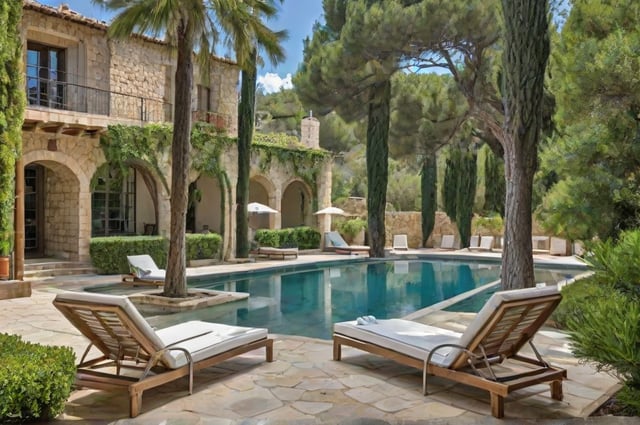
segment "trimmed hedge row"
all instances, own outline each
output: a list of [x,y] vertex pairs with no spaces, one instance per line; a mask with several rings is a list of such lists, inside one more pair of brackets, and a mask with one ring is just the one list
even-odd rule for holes
[[76,374],[75,355],[70,347],[40,345],[23,341],[19,335],[0,334],[0,423],[19,423],[27,420],[44,419],[51,419],[63,412],[66,401],[70,395]]
[[[126,257],[132,255],[149,254],[160,268],[166,268],[169,244],[168,238],[160,236],[119,236],[117,237],[100,237],[92,238],[90,244],[90,254],[93,266],[102,274],[123,274],[129,272],[129,266]],[[207,234],[186,234],[186,255],[187,261],[201,259],[219,259],[221,255],[222,239],[220,235],[213,233]]]
[[319,248],[321,237],[320,233],[316,230],[306,226],[301,227],[278,229],[257,229],[255,236],[255,240],[260,246],[281,247],[297,247],[300,249],[315,249]]

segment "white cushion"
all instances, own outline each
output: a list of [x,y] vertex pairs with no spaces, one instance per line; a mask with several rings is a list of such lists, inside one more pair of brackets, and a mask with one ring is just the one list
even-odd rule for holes
[[[440,344],[458,344],[460,337],[459,333],[436,327],[402,319],[394,319],[382,320],[378,319],[376,323],[364,325],[357,325],[355,321],[334,323],[334,332],[360,340],[375,344],[393,350],[415,358],[426,360],[431,350]],[[451,348],[442,348],[436,352],[432,358],[432,363],[440,366],[447,367],[453,362],[459,350]]]
[[[267,337],[268,331],[264,328],[251,328],[199,321],[190,321],[156,331],[157,335],[167,347],[178,347],[186,349],[191,355],[195,362],[224,352],[229,350]],[[184,353],[178,350],[171,350],[164,355],[163,359],[170,368],[178,368],[187,363]]]

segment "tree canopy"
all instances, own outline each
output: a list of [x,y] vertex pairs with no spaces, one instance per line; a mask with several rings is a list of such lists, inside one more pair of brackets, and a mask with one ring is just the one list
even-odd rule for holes
[[571,239],[588,240],[596,236],[602,239],[617,236],[622,230],[640,227],[640,177],[637,172],[640,162],[640,81],[637,77],[640,72],[640,4],[632,0],[619,1],[614,4],[595,0],[583,0],[573,4],[567,20],[562,30],[556,52],[552,59],[553,75],[551,86],[557,102],[556,124],[558,128],[557,134],[541,153],[541,174],[554,176],[558,179],[545,196],[538,213],[547,229]]

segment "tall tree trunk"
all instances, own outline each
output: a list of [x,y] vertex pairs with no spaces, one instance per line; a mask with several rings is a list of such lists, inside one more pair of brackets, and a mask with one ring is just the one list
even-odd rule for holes
[[437,208],[437,198],[436,194],[437,186],[437,164],[435,152],[425,155],[422,162],[421,179],[421,190],[422,194],[421,201],[421,216],[422,238],[422,247],[426,246],[426,242],[430,236],[435,226],[435,215]]
[[543,87],[545,70],[549,53],[548,22],[548,2],[540,0],[502,0],[505,28],[505,48],[503,56],[504,74],[504,107],[505,113],[504,132],[506,193],[505,214],[505,246],[503,250],[502,273],[502,289],[511,289],[534,286],[534,278],[531,232],[532,228],[532,188],[533,178],[537,165],[537,148],[542,125]]
[[171,194],[170,198],[171,212],[170,235],[166,277],[163,295],[169,297],[187,297],[185,236],[186,230],[186,216],[188,200],[188,183],[191,117],[191,108],[193,73],[193,66],[192,59],[193,45],[192,36],[188,27],[188,23],[183,20],[178,27],[177,61],[175,79],[175,91],[174,124],[172,142]]
[[257,79],[256,56],[258,52],[254,49],[251,54],[250,63],[242,70],[241,99],[238,108],[238,119],[239,123],[238,134],[238,174],[236,190],[236,258],[248,258],[250,246],[248,227],[248,213],[247,208],[249,197],[250,166],[251,144],[253,136],[255,111],[255,98]]
[[371,257],[384,257],[384,248],[386,236],[385,231],[385,218],[386,194],[388,179],[388,140],[390,112],[391,84],[389,80],[375,84],[371,89],[371,96],[369,106],[367,135],[366,158],[368,185],[368,194],[367,198],[369,243],[371,247],[370,252]]

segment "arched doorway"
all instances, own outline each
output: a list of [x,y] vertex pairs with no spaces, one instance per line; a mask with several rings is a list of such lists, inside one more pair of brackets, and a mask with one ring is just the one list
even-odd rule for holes
[[300,181],[293,181],[288,185],[284,191],[282,199],[282,227],[285,228],[289,227],[306,226],[312,225],[312,213],[311,209],[312,195],[307,185]]
[[79,255],[80,223],[80,202],[79,198],[80,188],[78,177],[65,165],[55,161],[45,160],[28,163],[25,167],[25,196],[24,200],[25,236],[25,257],[30,258],[46,256],[73,259],[77,259]]

